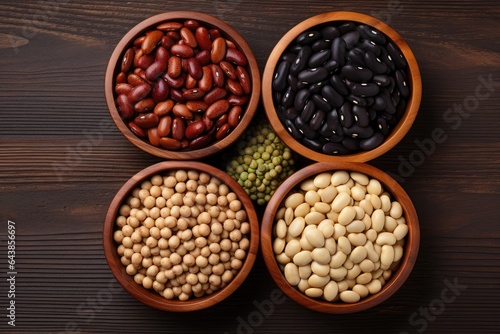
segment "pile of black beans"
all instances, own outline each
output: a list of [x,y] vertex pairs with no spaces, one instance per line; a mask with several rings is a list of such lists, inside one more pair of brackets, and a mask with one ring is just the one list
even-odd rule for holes
[[352,22],[342,22],[335,24],[320,25],[299,35],[283,54],[277,64],[272,83],[274,104],[281,122],[293,138],[312,150],[329,155],[344,155],[373,149],[380,146],[404,114],[410,93],[407,78],[407,62],[398,47],[385,35],[372,27]]

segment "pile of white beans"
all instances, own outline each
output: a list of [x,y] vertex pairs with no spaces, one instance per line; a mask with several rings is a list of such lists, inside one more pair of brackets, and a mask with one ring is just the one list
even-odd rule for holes
[[273,248],[276,259],[289,284],[296,287],[308,297],[321,298],[331,302],[340,301],[347,303],[355,303],[371,294],[378,293],[397,267],[403,255],[404,239],[408,231],[402,207],[399,202],[391,200],[390,194],[385,191],[379,181],[359,172],[336,171],[321,173],[300,183],[299,190],[289,193],[275,216]]
[[240,270],[246,257],[249,246],[250,225],[247,219],[247,214],[236,194],[218,179],[206,173],[190,170],[173,170],[164,175],[155,175],[134,189],[123,205],[119,209],[113,240],[118,244],[117,251],[128,274],[133,276],[135,282],[149,289],[153,289],[165,298],[183,300],[210,294],[226,286]]

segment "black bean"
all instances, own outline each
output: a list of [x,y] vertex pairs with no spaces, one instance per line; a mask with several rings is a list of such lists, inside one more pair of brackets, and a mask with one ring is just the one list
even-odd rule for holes
[[390,77],[386,75],[382,74],[378,74],[380,75],[374,75],[371,81],[381,86],[388,86],[390,83]]
[[351,65],[350,64],[344,66],[341,71],[342,75],[346,78],[353,81],[360,82],[364,82],[368,81],[372,78],[373,74],[369,69],[363,67]]
[[309,67],[315,68],[321,66],[326,63],[326,62],[330,57],[331,51],[328,49],[324,49],[315,53],[309,58],[309,62],[308,63]]
[[327,141],[334,142],[340,142],[344,138],[343,133],[337,135],[337,131],[331,130],[328,125],[325,121],[319,131],[319,134],[324,137]]
[[352,106],[350,103],[346,102],[338,109],[339,117],[341,125],[345,128],[347,128],[351,127],[354,122],[354,118],[352,112]]
[[279,119],[282,124],[285,124],[285,122],[287,119],[286,117],[284,108],[281,106],[279,106],[277,110],[277,114]]
[[409,88],[407,84],[405,75],[404,74],[401,70],[397,70],[395,73],[395,78],[396,84],[403,97],[407,98],[409,95]]
[[354,151],[359,151],[359,140],[351,137],[349,136],[345,136],[342,140],[342,145],[349,150]]
[[321,33],[318,31],[307,31],[297,36],[296,40],[299,45],[310,45],[321,38]]
[[339,75],[334,75],[330,78],[330,82],[333,88],[339,93],[344,96],[348,94],[350,92],[349,91],[345,83]]
[[318,140],[310,139],[306,137],[304,137],[303,139],[302,137],[301,143],[305,146],[315,151],[321,151],[323,144]]
[[387,121],[384,117],[380,116],[377,119],[377,126],[379,130],[383,135],[387,135],[389,131],[389,127]]
[[298,44],[295,45],[287,49],[287,51],[294,54],[299,54],[297,53],[301,50],[302,46]]
[[283,95],[284,95],[282,91],[274,91],[273,94],[273,100],[276,101],[282,101]]
[[309,122],[314,114],[315,114],[317,109],[315,103],[312,101],[314,100],[308,100],[305,106],[300,113],[300,117],[306,122]]
[[367,100],[366,98],[361,97],[351,94],[350,94],[346,96],[346,100],[350,102],[354,105],[358,105],[364,107],[365,107],[368,105]]
[[325,81],[318,82],[308,86],[309,87],[309,91],[313,94],[317,94],[321,92],[321,88],[322,89],[324,85],[328,83],[329,82],[325,80]]
[[285,122],[285,127],[290,134],[291,134],[294,139],[299,140],[303,137],[303,134],[299,132],[296,126],[295,125],[293,120],[287,119]]
[[338,37],[333,40],[331,48],[331,53],[332,59],[336,61],[340,65],[338,66],[343,66],[345,63],[346,43],[342,38]]
[[383,112],[382,117],[386,119],[389,127],[394,127],[397,123],[398,119],[397,119],[395,114],[390,114],[386,112]]
[[370,137],[366,139],[360,141],[360,148],[364,150],[370,150],[375,148],[381,145],[384,140],[384,136],[381,132],[376,132]]
[[289,119],[293,120],[297,117],[299,116],[299,110],[298,112],[295,108],[291,107],[286,109],[285,114],[286,118]]
[[344,133],[344,134],[352,137],[353,138],[361,138],[363,139],[371,137],[373,135],[374,131],[372,127],[362,127],[357,124],[354,124],[350,127],[343,127]]
[[[360,84],[355,84],[352,89],[352,93],[362,97],[370,96],[374,96],[378,94],[379,90],[379,86],[373,83],[358,83]],[[369,105],[368,102],[367,105]]]
[[302,110],[304,107],[310,95],[309,89],[305,88],[298,91],[295,96],[294,103],[294,108],[297,110]]
[[310,139],[315,139],[319,134],[315,131],[314,131],[310,128],[308,123],[306,123],[299,115],[294,121],[295,124],[299,132],[301,133],[306,137]]
[[378,97],[379,97],[385,100],[385,105],[384,109],[387,113],[392,114],[396,113],[396,109],[394,105],[393,106],[392,98],[388,90],[386,89],[381,89],[380,93]]
[[366,52],[360,49],[355,47],[348,51],[346,56],[349,62],[354,65],[357,66],[365,67],[366,66],[364,58],[364,55]]
[[312,97],[312,99],[317,107],[322,110],[326,112],[330,111],[332,108],[332,107],[328,101],[322,95],[318,94],[314,94]]
[[329,73],[332,73],[336,71],[339,67],[339,65],[337,61],[333,60],[329,60],[325,63],[324,63],[323,67],[327,69]]
[[325,85],[322,89],[321,93],[323,97],[327,100],[330,105],[336,108],[340,107],[343,104],[344,100],[343,96],[336,91],[333,87],[329,85]]
[[292,88],[293,91],[297,91],[303,88],[302,86],[306,86],[299,81],[297,77],[292,75],[293,74],[289,74],[287,78],[288,85]]
[[375,102],[374,103],[371,107],[373,109],[377,111],[379,111],[384,110],[387,104],[385,99],[384,98],[380,96],[376,96],[375,98]]
[[402,69],[406,68],[407,64],[407,62],[404,56],[403,55],[395,45],[391,42],[387,43],[386,48],[389,54],[396,65],[398,69]]
[[316,67],[318,68],[306,69],[304,70],[299,73],[298,76],[299,81],[310,84],[319,82],[327,78],[329,73],[327,69],[323,67]]
[[330,49],[331,45],[331,39],[330,41],[323,39],[321,39],[312,44],[312,50],[315,52],[317,52],[324,49]]
[[323,28],[322,28],[321,32],[323,40],[328,40],[332,41],[334,38],[339,37],[340,34],[338,29],[336,27],[332,26],[327,26]]
[[375,55],[370,52],[366,52],[364,55],[364,59],[367,67],[375,74],[381,75],[382,74],[386,73],[388,69],[387,65],[379,60]]
[[297,54],[290,52],[286,52],[281,56],[281,60],[284,61],[289,62],[290,64],[294,62],[297,55]]
[[331,135],[325,138],[328,142],[333,142],[337,143],[342,141],[345,137],[343,134],[342,129],[340,126],[340,131],[335,131],[337,132],[333,133],[333,130]]
[[401,94],[399,90],[395,90],[391,95],[391,100],[393,105],[396,106],[398,105],[401,100]]
[[381,61],[387,65],[390,71],[394,71],[396,68],[396,67],[392,59],[389,54],[385,48],[380,48],[380,55],[378,55],[378,57]]
[[363,37],[376,43],[380,45],[385,45],[386,43],[386,39],[384,35],[381,32],[374,28],[363,24],[360,24],[357,28],[357,30]]
[[273,85],[272,85],[274,90],[281,91],[285,89],[286,87],[287,81],[287,77],[288,77],[291,64],[289,62],[285,61],[280,61],[282,62],[278,65],[273,81]]
[[326,121],[329,129],[333,131],[337,130],[340,126],[340,121],[337,109],[334,109],[327,113]]
[[357,47],[367,52],[371,52],[372,53],[376,56],[378,57],[381,53],[383,49],[383,48],[370,41],[365,39],[361,39],[359,43],[358,42]]
[[281,104],[286,108],[290,107],[293,105],[295,97],[296,92],[294,92],[289,86],[283,95]]
[[308,46],[305,46],[300,48],[295,59],[291,65],[290,72],[291,74],[296,76],[297,74],[305,69],[308,63],[310,57],[313,53],[312,48]]
[[372,122],[376,119],[378,115],[376,111],[370,108],[369,110],[368,108],[369,120],[371,122]]
[[352,22],[348,22],[341,24],[338,28],[339,31],[341,35],[342,35],[352,30],[356,29],[356,24]]
[[394,90],[396,86],[396,83],[393,77],[391,77],[389,78],[390,82],[388,86],[388,89],[391,94]]
[[309,123],[310,128],[314,131],[318,131],[321,127],[326,117],[326,113],[322,110],[320,109],[316,111],[312,117]]
[[359,126],[364,127],[368,126],[370,121],[369,115],[365,107],[362,107],[355,105],[352,107],[352,111],[354,118],[354,120]]
[[354,30],[344,34],[341,36],[344,40],[346,44],[346,48],[349,49],[351,49],[358,41],[360,37],[360,35],[358,31]]
[[339,143],[327,142],[329,143],[324,144],[322,148],[322,152],[325,154],[332,155],[342,155],[351,153],[351,151],[341,144]]

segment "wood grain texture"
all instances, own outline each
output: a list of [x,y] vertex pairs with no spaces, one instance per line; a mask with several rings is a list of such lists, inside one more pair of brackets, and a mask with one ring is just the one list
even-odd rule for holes
[[[500,112],[500,30],[500,11],[496,1],[393,1],[264,1],[218,0],[211,2],[187,1],[40,1],[30,0],[22,2],[0,1],[0,245],[2,257],[0,268],[0,332],[109,333],[271,333],[275,332],[308,333],[420,333],[498,333],[500,304],[500,211],[498,207],[500,200]],[[125,32],[147,17],[170,10],[198,10],[214,15],[230,24],[248,41],[262,70],[275,43],[298,22],[322,12],[335,10],[358,11],[384,20],[405,39],[416,56],[421,71],[423,92],[419,114],[411,130],[399,144],[370,164],[392,174],[412,198],[419,217],[421,232],[420,250],[413,272],[400,290],[383,304],[358,314],[335,316],[308,311],[280,294],[266,269],[261,254],[244,284],[225,301],[204,311],[190,314],[173,314],[152,309],[137,301],[118,285],[106,263],[102,245],[102,228],[108,205],[122,184],[140,170],[162,160],[142,152],[126,140],[114,125],[107,110],[104,94],[104,72],[112,51]],[[7,220],[16,221],[16,328],[7,325],[6,242]],[[452,303],[439,304],[443,291],[456,282],[461,287]],[[446,139],[439,143],[430,144],[435,130],[440,128]],[[218,157],[204,161],[220,167],[224,161]],[[476,89],[487,96],[475,103]],[[431,313],[427,319],[419,313],[426,309]],[[263,314],[259,307],[263,303],[269,307]],[[487,89],[483,79],[493,82]]]

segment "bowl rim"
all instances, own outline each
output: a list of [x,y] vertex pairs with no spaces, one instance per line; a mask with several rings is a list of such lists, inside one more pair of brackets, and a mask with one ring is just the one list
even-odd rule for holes
[[[118,190],[108,208],[104,221],[102,241],[106,260],[115,278],[128,293],[143,303],[154,308],[165,311],[178,312],[187,312],[199,310],[215,305],[230,296],[244,281],[250,272],[255,262],[259,247],[259,221],[252,202],[242,187],[231,177],[215,167],[196,161],[179,161],[175,160],[160,162],[150,166],[136,173]],[[236,193],[247,213],[248,221],[250,225],[250,245],[243,265],[227,286],[211,294],[200,297],[193,297],[186,301],[168,300],[153,290],[148,290],[135,282],[132,277],[126,273],[125,268],[120,261],[120,257],[117,252],[117,245],[112,235],[115,230],[115,222],[120,206],[126,198],[139,183],[156,174],[162,174],[169,170],[194,170],[207,173],[217,178]]]
[[[410,129],[418,113],[422,94],[421,74],[415,56],[409,46],[399,33],[385,23],[371,16],[357,12],[345,11],[332,11],[313,16],[299,23],[289,30],[279,41],[271,52],[264,69],[262,77],[262,98],[266,114],[278,136],[291,148],[296,152],[308,158],[318,162],[327,161],[341,161],[366,162],[376,158],[390,150],[403,139]],[[349,21],[366,24],[381,31],[396,44],[404,56],[408,64],[408,82],[411,88],[410,98],[407,102],[406,110],[396,126],[386,138],[383,143],[374,149],[367,151],[362,151],[346,155],[327,155],[313,150],[301,144],[290,135],[276,115],[277,111],[274,106],[272,85],[273,75],[279,59],[288,46],[292,43],[299,34],[313,27],[335,21]]]
[[[391,297],[403,284],[409,276],[417,259],[420,241],[420,231],[417,213],[411,199],[402,187],[389,175],[377,168],[364,163],[354,162],[318,162],[307,166],[294,173],[279,186],[270,200],[263,215],[261,226],[261,248],[265,263],[271,276],[280,289],[289,297],[299,304],[314,311],[333,314],[344,314],[362,311],[374,307]],[[319,299],[310,298],[288,283],[278,265],[274,255],[272,244],[274,239],[272,235],[275,214],[287,194],[302,181],[319,173],[337,170],[345,170],[363,173],[370,177],[379,180],[385,190],[391,194],[391,199],[396,200],[401,204],[409,230],[407,235],[402,259],[398,267],[391,277],[382,288],[380,292],[362,299],[358,302],[351,304],[339,302],[330,302]]]
[[[181,160],[191,160],[203,158],[215,154],[228,147],[241,136],[250,123],[257,109],[260,100],[261,78],[259,67],[254,54],[244,37],[229,24],[212,15],[194,11],[169,11],[152,16],[138,23],[127,32],[116,45],[109,59],[105,73],[104,88],[107,107],[113,121],[122,134],[134,145],[143,151],[162,158]],[[223,139],[214,141],[208,146],[197,150],[181,151],[170,151],[161,147],[155,147],[148,142],[136,136],[128,127],[125,121],[121,118],[115,102],[114,83],[116,75],[119,71],[119,65],[121,57],[133,40],[149,29],[164,21],[188,20],[193,19],[220,30],[224,37],[234,42],[238,48],[246,55],[248,62],[247,68],[252,81],[252,92],[239,124]]]

